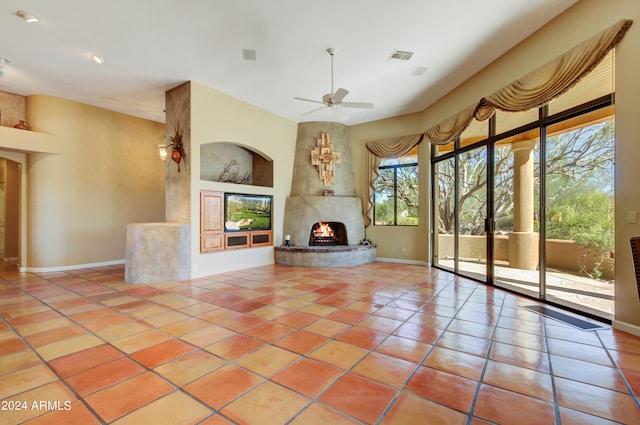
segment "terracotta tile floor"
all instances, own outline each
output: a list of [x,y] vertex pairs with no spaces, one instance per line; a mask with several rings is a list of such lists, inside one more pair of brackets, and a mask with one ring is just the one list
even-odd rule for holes
[[279,266],[266,266],[187,281],[145,285],[123,284],[124,265],[42,274],[20,273],[8,265],[0,265],[0,424],[14,424],[230,424],[546,424],[640,424],[640,338],[610,329],[586,332],[543,318],[520,307],[535,302],[428,267],[379,263],[350,268],[310,269]]

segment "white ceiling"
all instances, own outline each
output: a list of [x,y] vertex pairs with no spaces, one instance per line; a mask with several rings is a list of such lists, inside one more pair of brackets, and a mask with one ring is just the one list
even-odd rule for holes
[[[571,0],[144,0],[3,0],[0,4],[0,56],[10,60],[7,74],[0,78],[0,90],[24,95],[41,94],[56,96],[164,123],[164,92],[186,81],[192,80],[294,121],[337,120],[337,115],[328,109],[305,117],[300,115],[319,105],[293,100],[295,96],[320,100],[330,89],[330,58],[325,49],[334,46],[337,50],[334,60],[335,88],[343,87],[351,92],[344,101],[376,103],[373,110],[347,109],[350,125],[423,110],[576,2]],[[416,52],[409,62],[386,60],[395,49]],[[20,9],[41,18],[38,24],[27,24],[15,14]],[[242,49],[255,49],[256,61],[242,60]],[[101,66],[91,61],[91,54],[103,56],[107,61]],[[422,76],[411,75],[419,67],[429,68]]]

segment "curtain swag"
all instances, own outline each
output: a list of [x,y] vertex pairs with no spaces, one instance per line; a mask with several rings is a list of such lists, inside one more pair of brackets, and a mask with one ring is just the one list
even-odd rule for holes
[[406,136],[377,140],[370,141],[365,144],[368,151],[368,159],[369,179],[367,183],[368,189],[368,194],[365,215],[365,228],[371,224],[373,215],[375,188],[375,183],[379,175],[378,168],[382,158],[394,158],[402,156],[411,151],[423,138],[423,134],[415,134]]
[[518,112],[540,107],[561,95],[574,86],[595,68],[607,54],[623,37],[632,24],[631,20],[624,19],[588,39],[549,62],[490,95],[482,98],[479,102],[466,108],[456,115],[426,130],[424,134],[429,142],[436,145],[443,145],[451,142],[460,136],[474,118],[479,121],[483,121],[491,117],[496,109],[508,112]]

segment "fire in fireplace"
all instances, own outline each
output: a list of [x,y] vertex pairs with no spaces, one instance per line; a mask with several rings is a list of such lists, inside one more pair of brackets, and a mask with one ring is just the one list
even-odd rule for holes
[[347,245],[347,240],[346,229],[343,223],[337,222],[317,222],[312,227],[309,240],[309,246],[324,246]]

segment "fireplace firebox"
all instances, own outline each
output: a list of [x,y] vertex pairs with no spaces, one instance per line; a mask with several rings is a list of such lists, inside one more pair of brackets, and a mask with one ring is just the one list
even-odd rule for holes
[[317,222],[312,226],[309,239],[309,246],[325,246],[348,245],[346,228],[343,223],[337,222]]

